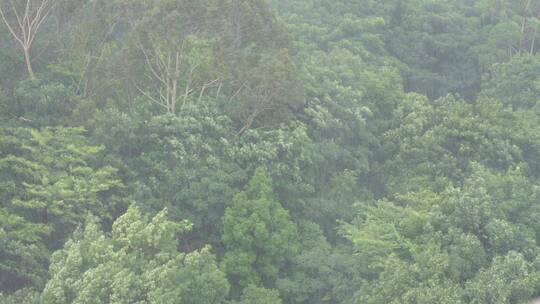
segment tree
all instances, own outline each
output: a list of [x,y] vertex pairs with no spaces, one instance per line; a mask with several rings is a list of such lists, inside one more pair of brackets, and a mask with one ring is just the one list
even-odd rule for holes
[[[264,113],[283,109],[298,100],[295,95],[294,65],[285,48],[256,49],[262,44],[271,43],[279,38],[273,17],[265,9],[265,4],[257,0],[247,1],[231,1],[227,2],[209,1],[206,5],[196,4],[181,0],[173,1],[154,1],[144,10],[138,9],[142,19],[133,28],[133,43],[144,66],[142,70],[145,75],[144,79],[134,79],[134,84],[139,93],[169,113],[175,114],[179,104],[183,106],[191,100],[200,102],[211,89],[215,89],[215,95],[228,94],[226,106],[234,109],[242,124],[238,134],[242,134]],[[217,10],[223,14],[216,17]]]
[[503,104],[508,105],[513,109],[530,109],[537,105],[540,98],[540,84],[537,79],[540,75],[537,68],[540,67],[540,56],[523,55],[521,56],[516,56],[508,62],[496,64],[491,67],[484,80],[480,96],[484,96],[501,101]]
[[394,200],[362,204],[358,218],[351,224],[343,225],[344,235],[353,242],[356,253],[365,264],[364,277],[367,281],[358,287],[357,303],[522,303],[533,297],[540,284],[538,273],[537,256],[538,245],[536,235],[540,230],[534,219],[540,212],[534,201],[538,198],[538,187],[526,177],[519,168],[511,169],[504,173],[497,173],[475,164],[472,173],[459,188],[450,188],[438,193],[428,191],[410,192],[404,195],[394,194]]
[[298,224],[301,246],[301,252],[288,263],[287,273],[279,278],[276,284],[284,303],[320,304],[341,303],[351,303],[359,287],[366,278],[364,270],[366,262],[363,257],[354,253],[353,249],[347,246],[333,245],[327,242],[320,228],[313,222],[303,221]]
[[[515,164],[524,161],[524,152],[536,146],[535,136],[525,135],[536,128],[522,130],[520,124],[522,120],[507,106],[496,100],[488,98],[480,98],[473,104],[448,96],[430,104],[425,97],[410,93],[395,110],[393,121],[396,126],[385,132],[388,145],[394,154],[385,164],[385,174],[388,179],[385,183],[390,193],[411,191],[413,187],[416,191],[429,186],[438,191],[443,189],[450,183],[459,184],[472,172],[471,162],[477,162],[494,169],[503,171]],[[411,183],[411,179],[417,180]]]
[[473,2],[460,1],[420,0],[390,2],[392,9],[388,10],[386,19],[388,26],[387,32],[383,34],[387,51],[400,61],[398,65],[404,78],[405,90],[425,94],[431,99],[435,99],[450,93],[460,94],[464,98],[473,98],[479,89],[481,81],[482,71],[478,63],[477,56],[473,51],[474,47],[482,41],[478,27],[478,15],[471,13]]
[[11,117],[17,118],[23,124],[36,127],[40,126],[61,125],[69,123],[76,108],[85,103],[74,93],[71,88],[67,87],[61,82],[51,81],[39,78],[33,79],[25,79],[20,81],[15,85],[11,101],[6,107]]
[[258,167],[245,191],[236,195],[233,206],[226,209],[223,219],[223,231],[222,240],[227,250],[222,261],[222,265],[235,287],[244,288],[251,284],[268,286],[272,286],[285,262],[294,256],[298,251],[296,225],[291,221],[288,213],[275,199],[270,179],[268,178],[264,169]]
[[35,77],[32,65],[32,60],[30,52],[37,34],[39,30],[51,12],[56,0],[25,0],[21,1],[9,0],[2,0],[0,3],[0,15],[12,36],[22,48],[28,74],[31,78]]
[[[290,111],[296,109],[302,93],[300,88],[297,84],[298,79],[296,77],[294,64],[291,59],[287,49],[282,49],[276,52],[269,52],[261,54],[260,56],[246,55],[247,60],[240,60],[241,65],[249,68],[245,70],[241,70],[241,74],[237,81],[241,82],[237,91],[229,99],[235,102],[228,106],[233,110],[232,116],[239,119],[242,125],[236,135],[240,136],[253,127],[257,120],[269,121],[269,117],[280,115],[284,117],[290,115]],[[254,51],[253,49],[248,49],[250,53]]]
[[66,238],[84,219],[88,213],[97,215],[110,223],[125,208],[124,201],[121,197],[123,185],[117,174],[117,169],[100,163],[101,147],[90,145],[81,128],[63,128],[59,127],[40,130],[23,128],[0,128],[0,215],[1,219],[0,224],[0,268],[0,291],[12,291],[31,285],[40,288],[43,284],[50,252],[60,247]]
[[210,87],[217,86],[219,79],[209,79],[208,71],[212,56],[213,42],[204,32],[203,20],[198,21],[202,26],[191,24],[192,18],[191,14],[196,14],[204,18],[205,9],[195,5],[189,5],[184,1],[151,1],[151,5],[140,3],[141,7],[135,12],[140,15],[140,21],[133,24],[132,35],[130,41],[144,65],[145,80],[140,81],[134,78],[133,82],[136,89],[148,99],[165,110],[168,114],[177,114],[177,105],[181,102],[183,106],[188,102],[188,98],[196,94],[199,101]]
[[219,270],[208,246],[192,253],[181,253],[177,251],[177,235],[190,229],[190,224],[186,222],[177,223],[167,220],[167,211],[163,210],[151,219],[146,219],[135,206],[131,206],[124,215],[117,219],[113,225],[112,234],[109,236],[100,231],[97,219],[89,218],[84,229],[76,232],[63,248],[53,254],[50,270],[51,277],[42,293],[41,298],[44,302],[53,304],[68,303],[180,303],[185,304],[222,303],[228,292],[229,287],[224,273]]
[[[483,52],[488,51],[488,54],[479,54],[479,57],[484,64],[490,65],[498,62],[511,60],[514,56],[529,55],[534,55],[538,50],[538,38],[540,22],[540,7],[538,2],[529,0],[511,1],[504,0],[502,1],[484,0],[478,2],[476,5],[480,12],[480,19],[483,26],[482,31],[488,38],[478,47],[478,51]],[[483,61],[491,56],[496,61]]]
[[467,296],[467,303],[475,304],[488,303],[527,303],[535,296],[540,280],[540,270],[529,262],[520,254],[511,250],[507,255],[496,257],[490,267],[479,272],[472,281],[467,284],[466,294]]
[[35,304],[39,304],[39,293],[31,289],[22,289],[12,294],[4,295],[0,293],[0,302],[4,304],[13,304],[22,303]]
[[253,285],[249,285],[249,286],[245,288],[240,301],[239,304],[281,304],[282,302],[279,296],[279,293],[275,290],[269,290],[264,288],[260,288]]
[[192,36],[188,36],[180,42],[176,48],[165,48],[151,38],[147,39],[146,43],[139,43],[139,49],[143,55],[148,78],[153,79],[158,94],[158,98],[153,96],[136,84],[136,89],[151,101],[163,108],[170,114],[176,114],[179,102],[183,106],[188,102],[188,98],[197,92],[199,102],[208,88],[217,86],[219,79],[205,81],[201,76],[201,71],[208,63],[210,43]]

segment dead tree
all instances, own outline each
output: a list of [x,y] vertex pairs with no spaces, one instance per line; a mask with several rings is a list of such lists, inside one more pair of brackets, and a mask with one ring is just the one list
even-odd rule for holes
[[0,16],[7,27],[10,33],[23,50],[27,71],[31,78],[35,78],[32,66],[32,61],[30,53],[32,46],[38,31],[51,12],[56,0],[0,0]]
[[207,89],[217,86],[219,82],[219,78],[213,80],[205,81],[198,79],[197,74],[199,68],[199,64],[188,63],[188,59],[189,53],[186,49],[186,40],[182,41],[179,47],[164,48],[151,39],[147,39],[149,43],[145,44],[138,42],[138,48],[144,56],[145,69],[147,78],[152,80],[153,84],[157,89],[157,95],[145,90],[135,83],[134,83],[137,90],[152,102],[161,107],[169,114],[175,114],[179,104],[185,105],[192,94],[198,92],[198,100],[200,101]]

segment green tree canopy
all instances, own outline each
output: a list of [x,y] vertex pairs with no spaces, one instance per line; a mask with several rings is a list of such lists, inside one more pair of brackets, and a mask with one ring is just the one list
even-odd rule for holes
[[191,225],[186,222],[178,223],[169,221],[165,210],[157,214],[151,219],[146,219],[135,206],[131,206],[126,213],[114,222],[111,236],[104,234],[99,228],[99,224],[95,218],[90,218],[83,229],[78,231],[66,244],[63,248],[53,254],[50,270],[51,277],[40,298],[47,303],[221,303],[228,293],[229,286],[224,274],[219,269],[209,247],[188,253],[177,252],[177,235],[190,229]]
[[0,214],[2,219],[0,223],[1,260],[0,285],[4,290],[32,284],[42,286],[47,267],[47,262],[50,251],[59,248],[87,214],[94,214],[110,224],[126,205],[122,198],[123,186],[116,169],[101,162],[103,147],[92,145],[85,136],[82,128],[59,128],[42,129],[16,128],[0,128]]
[[251,284],[262,284],[266,286],[272,286],[277,278],[280,271],[286,262],[298,252],[297,227],[291,220],[288,213],[277,200],[273,192],[272,181],[268,178],[264,169],[258,168],[245,190],[235,196],[233,205],[226,210],[223,219],[223,233],[222,240],[227,250],[222,262],[223,269],[227,273],[234,285],[244,288]]

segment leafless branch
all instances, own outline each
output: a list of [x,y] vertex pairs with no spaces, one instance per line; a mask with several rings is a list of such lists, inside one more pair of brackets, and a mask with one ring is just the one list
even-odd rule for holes
[[[40,28],[51,12],[56,0],[26,0],[24,8],[17,6],[16,1],[12,0],[5,0],[0,3],[0,16],[3,22],[14,39],[16,40],[23,50],[27,69],[30,77],[34,78],[34,74],[32,66],[32,61],[30,55],[30,50]],[[21,1],[25,0],[17,0]]]

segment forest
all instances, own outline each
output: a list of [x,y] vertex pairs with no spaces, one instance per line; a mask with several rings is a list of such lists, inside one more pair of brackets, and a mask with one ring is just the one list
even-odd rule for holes
[[0,304],[132,304],[525,304],[540,296],[540,0],[0,0]]

